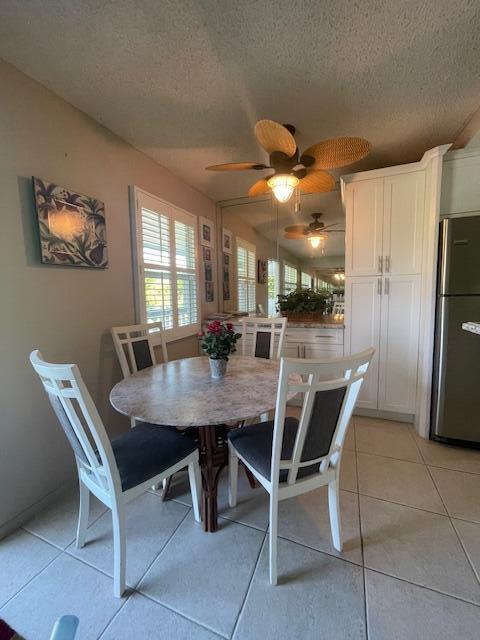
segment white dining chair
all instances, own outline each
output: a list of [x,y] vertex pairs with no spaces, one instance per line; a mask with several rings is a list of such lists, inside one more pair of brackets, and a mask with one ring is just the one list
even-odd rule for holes
[[160,345],[162,353],[162,362],[168,363],[168,355],[164,331],[162,322],[158,321],[153,323],[132,325],[128,326],[112,327],[111,332],[112,338],[124,378],[143,369],[157,364],[157,360],[155,354],[155,346]]
[[101,419],[76,364],[53,364],[45,361],[39,351],[35,350],[30,355],[30,362],[40,378],[56,415],[74,452],[78,471],[80,499],[76,544],[79,549],[84,546],[89,517],[89,498],[91,492],[112,511],[114,549],[114,595],[120,597],[125,589],[126,553],[125,520],[126,505],[150,487],[183,468],[188,467],[195,521],[200,521],[200,480],[199,455],[196,443],[171,429],[143,423],[110,441]]
[[[245,317],[240,319],[242,338],[241,343],[243,356],[249,355],[269,359],[279,359],[282,353],[287,321],[287,317],[277,318],[249,318]],[[252,334],[252,341],[251,346],[247,338],[247,334]]]
[[[274,586],[277,582],[277,547],[278,505],[279,501],[314,490],[328,484],[328,494],[330,521],[333,545],[340,552],[342,547],[339,495],[339,476],[345,435],[364,377],[374,353],[372,348],[359,354],[334,360],[310,360],[281,358],[275,420],[247,426],[229,432],[229,505],[235,507],[237,500],[238,463],[240,459],[269,494],[269,541],[270,583]],[[300,418],[286,417],[287,398],[292,392],[303,393],[303,401]]]

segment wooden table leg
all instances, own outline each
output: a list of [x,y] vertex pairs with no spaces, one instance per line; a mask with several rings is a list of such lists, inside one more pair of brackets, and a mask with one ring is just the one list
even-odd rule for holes
[[217,493],[219,476],[222,470],[228,463],[228,448],[224,431],[221,427],[211,425],[198,428],[199,442],[200,465],[202,474],[202,514],[205,532],[213,532],[217,530],[218,526],[217,518],[218,514]]

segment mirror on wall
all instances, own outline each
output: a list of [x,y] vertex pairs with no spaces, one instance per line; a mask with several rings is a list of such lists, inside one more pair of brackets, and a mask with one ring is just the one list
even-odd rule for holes
[[[343,301],[345,250],[345,219],[339,189],[328,193],[301,195],[297,201],[294,197],[287,203],[278,203],[269,195],[255,199],[241,198],[220,202],[218,210],[218,225],[220,236],[218,259],[220,310],[226,313],[261,313],[271,316],[277,314],[277,294],[286,294],[300,287],[331,293],[332,300]],[[319,222],[324,224],[326,230],[315,232]]]

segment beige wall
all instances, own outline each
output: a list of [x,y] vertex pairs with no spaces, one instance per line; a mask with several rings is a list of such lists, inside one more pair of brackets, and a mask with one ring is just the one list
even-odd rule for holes
[[[108,402],[109,389],[121,377],[109,335],[110,326],[132,323],[134,319],[128,186],[135,184],[195,214],[215,219],[215,206],[211,201],[100,125],[12,67],[0,61],[0,205],[1,221],[0,244],[0,373],[0,534],[15,524],[36,504],[72,477],[73,457],[47,402],[46,397],[27,360],[30,350],[40,348],[45,357],[54,361],[78,363],[88,386],[111,435],[129,426],[128,422],[113,411]],[[40,265],[31,180],[32,174],[104,201],[106,210],[109,269],[102,270]],[[181,357],[198,353],[195,338],[170,345],[172,356]],[[214,303],[202,311],[215,311],[218,305]]]

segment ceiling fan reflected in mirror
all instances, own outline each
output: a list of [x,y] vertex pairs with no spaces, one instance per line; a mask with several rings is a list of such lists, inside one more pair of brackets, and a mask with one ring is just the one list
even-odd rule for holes
[[269,155],[269,164],[250,162],[229,163],[209,166],[207,170],[219,172],[252,170],[259,171],[274,170],[271,174],[255,182],[248,191],[248,196],[255,197],[271,191],[279,202],[287,202],[296,188],[305,193],[321,193],[333,190],[335,185],[334,177],[325,170],[346,166],[364,158],[370,150],[370,142],[358,137],[343,137],[328,139],[310,146],[300,155],[295,139],[295,126],[287,124],[283,125],[271,120],[259,120],[253,130],[258,143]]
[[323,245],[327,233],[344,233],[344,230],[340,229],[331,229],[339,223],[333,223],[327,226],[319,220],[323,214],[320,212],[310,214],[313,219],[314,220],[307,225],[297,224],[285,227],[284,232],[284,239],[300,239],[307,240],[313,249],[317,249],[321,245]]

